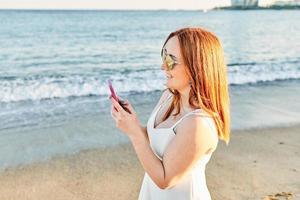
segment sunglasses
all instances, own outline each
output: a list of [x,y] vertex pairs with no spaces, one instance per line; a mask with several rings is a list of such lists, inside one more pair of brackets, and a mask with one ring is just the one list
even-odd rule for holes
[[167,71],[173,70],[172,69],[176,66],[174,65],[179,64],[181,63],[177,62],[175,56],[174,56],[171,54],[167,54],[167,53],[166,49],[163,49],[162,54],[162,56],[163,66],[167,66]]

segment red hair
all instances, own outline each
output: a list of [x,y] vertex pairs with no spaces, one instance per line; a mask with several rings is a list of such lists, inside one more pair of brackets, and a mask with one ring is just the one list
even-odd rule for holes
[[[227,71],[227,67],[224,56],[223,48],[218,38],[212,33],[202,28],[183,28],[169,34],[162,48],[163,49],[168,40],[176,35],[179,41],[182,58],[189,78],[192,82],[189,97],[189,104],[194,108],[199,108],[210,114],[213,118],[217,127],[219,138],[225,141],[226,145],[228,145],[230,138],[230,103],[228,87]],[[180,114],[180,96],[179,91],[167,88],[174,96],[171,105],[168,109],[163,118],[163,121],[169,117],[174,108],[178,111],[173,116]]]

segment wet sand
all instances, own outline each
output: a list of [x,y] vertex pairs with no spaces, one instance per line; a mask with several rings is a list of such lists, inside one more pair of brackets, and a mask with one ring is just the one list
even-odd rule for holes
[[[30,200],[57,200],[62,199],[83,200],[87,199],[96,200],[124,200],[137,199],[144,173],[143,169],[130,143],[104,149],[94,149],[82,151],[76,154],[63,157],[56,157],[48,161],[7,169],[0,174],[0,200],[7,200]],[[206,168],[207,184],[212,196],[213,200],[235,200],[276,199],[300,199],[300,125],[290,127],[246,130],[232,132],[231,141],[228,148],[222,140]]]

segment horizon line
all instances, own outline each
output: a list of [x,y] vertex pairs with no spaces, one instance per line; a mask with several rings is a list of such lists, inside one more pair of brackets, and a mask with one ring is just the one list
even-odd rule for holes
[[0,8],[0,11],[21,11],[19,10],[28,11],[197,11],[212,10],[215,8],[217,8],[219,7],[214,7],[214,8],[210,8],[194,9],[167,9],[163,8],[153,9],[136,9],[132,8],[128,9],[119,9],[101,8]]

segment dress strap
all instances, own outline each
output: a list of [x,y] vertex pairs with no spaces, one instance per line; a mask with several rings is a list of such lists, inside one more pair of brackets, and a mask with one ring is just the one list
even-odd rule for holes
[[[205,118],[209,125],[213,133],[214,132],[218,132],[213,128],[212,124],[211,124],[209,119],[206,119],[208,118],[206,117],[211,118],[211,116],[202,112],[198,112],[202,110],[203,109],[196,109],[186,114],[176,122],[175,123],[170,129],[172,129],[176,135],[176,133],[174,129],[176,128],[176,127],[182,120],[190,115],[194,114],[196,115],[205,117]],[[169,99],[173,96],[173,94],[169,94],[169,96],[163,100],[161,104],[158,106],[157,110]]]
[[201,110],[202,109],[197,109],[195,110],[194,110],[186,114],[182,117],[176,122],[175,123],[172,127],[173,128],[182,121],[182,120],[190,115],[195,114],[203,116],[209,116],[209,115],[202,113],[196,112]]
[[174,130],[176,127],[182,120],[190,115],[194,114],[197,115],[207,117],[212,117],[209,115],[204,113],[198,112],[196,111],[200,111],[203,109],[198,109],[194,110],[188,113],[178,120],[171,128],[174,132],[176,134],[175,130]]

